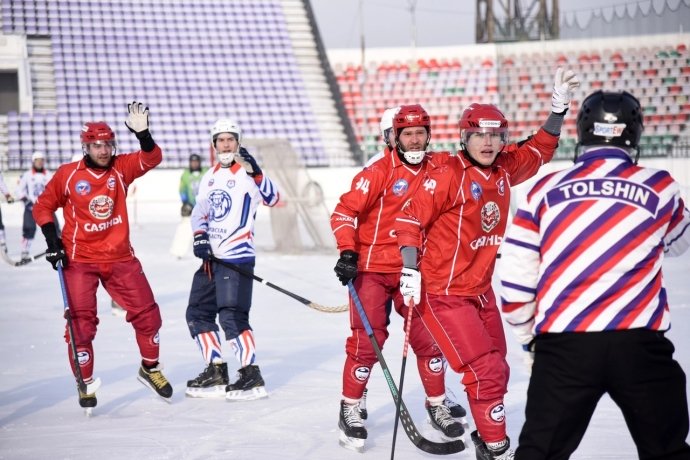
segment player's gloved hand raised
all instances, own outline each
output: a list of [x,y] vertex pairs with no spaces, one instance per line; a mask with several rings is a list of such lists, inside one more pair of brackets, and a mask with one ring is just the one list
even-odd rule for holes
[[419,304],[421,299],[421,274],[418,269],[405,267],[402,270],[400,280],[400,291],[403,296],[403,298],[405,305],[410,306]]
[[207,232],[196,232],[194,236],[193,247],[193,251],[195,256],[205,261],[209,260],[212,254],[211,246]]
[[46,259],[53,267],[56,271],[59,263],[61,264],[64,269],[68,264],[68,259],[62,243],[57,234],[56,226],[52,221],[40,227],[46,239],[47,246]]
[[334,270],[338,278],[343,285],[347,285],[349,281],[355,279],[358,273],[357,267],[358,255],[355,251],[349,250],[343,250],[334,268]]
[[128,117],[125,123],[128,129],[139,137],[139,134],[149,129],[149,108],[142,103],[134,101],[128,105]]
[[255,159],[244,147],[240,147],[239,152],[235,154],[235,161],[241,165],[246,171],[249,176],[254,177],[263,174]]
[[552,112],[558,114],[564,113],[569,108],[569,104],[572,98],[575,89],[579,87],[580,82],[576,74],[571,70],[564,70],[561,66],[556,71],[552,96]]
[[140,143],[141,150],[145,152],[150,152],[155,148],[155,143],[151,135],[149,128],[149,108],[142,103],[134,101],[130,104],[128,104],[128,117],[125,123],[128,129],[135,134]]

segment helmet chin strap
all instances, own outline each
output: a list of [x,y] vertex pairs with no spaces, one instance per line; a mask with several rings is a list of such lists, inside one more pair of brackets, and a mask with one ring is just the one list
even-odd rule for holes
[[[424,148],[420,150],[411,150],[407,151],[403,149],[403,147],[400,142],[396,138],[396,144],[398,156],[403,162],[409,165],[415,166],[420,164],[423,160],[426,154],[429,143],[429,138],[427,138]],[[417,155],[419,158],[417,161]]]

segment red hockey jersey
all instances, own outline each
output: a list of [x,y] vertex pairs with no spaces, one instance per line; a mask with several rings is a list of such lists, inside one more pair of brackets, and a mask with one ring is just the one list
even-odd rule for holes
[[380,159],[364,169],[355,176],[352,182],[351,190],[342,195],[331,217],[331,226],[336,239],[338,251],[351,250],[359,253],[358,270],[363,271],[381,273],[399,273],[402,268],[402,261],[394,229],[395,219],[404,204],[417,190],[426,170],[430,165],[443,163],[450,157],[448,152],[427,153],[419,166],[404,165],[396,153],[384,155]]
[[79,262],[115,262],[133,259],[134,254],[129,237],[129,225],[126,200],[129,185],[136,179],[162,162],[162,150],[156,145],[153,151],[149,152],[138,151],[133,153],[116,155],[109,170],[101,170],[88,168],[83,160],[60,166],[34,205],[33,216],[39,226],[52,221],[54,212],[62,206],[65,223],[62,233],[62,240],[69,259]]
[[436,167],[430,166],[418,192],[397,217],[395,227],[399,246],[412,246],[420,248],[420,240],[423,234],[421,266],[423,288],[430,294],[473,296],[485,293],[490,287],[496,256],[506,228],[510,202],[510,187],[523,182],[534,175],[542,165],[551,161],[559,138],[540,129],[537,134],[519,146],[511,145],[498,156],[491,168],[480,168],[473,165],[461,154]]

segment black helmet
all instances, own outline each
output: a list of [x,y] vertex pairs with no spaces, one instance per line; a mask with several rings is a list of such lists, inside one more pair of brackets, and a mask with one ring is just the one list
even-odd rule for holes
[[644,126],[641,107],[639,101],[631,94],[625,91],[619,92],[607,92],[599,90],[589,95],[582,103],[577,116],[578,145],[582,146],[593,145],[613,145],[625,148],[638,149],[639,143]]
[[[189,170],[192,172],[200,172],[201,170],[201,157],[199,154],[193,153],[189,156]],[[195,161],[198,163],[194,165],[191,164]]]

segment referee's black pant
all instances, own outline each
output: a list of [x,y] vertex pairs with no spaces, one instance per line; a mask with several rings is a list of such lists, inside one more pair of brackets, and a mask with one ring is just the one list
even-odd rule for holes
[[556,333],[539,335],[536,340],[535,357],[528,389],[526,408],[526,420],[521,432],[515,458],[519,460],[555,460],[568,459],[580,443],[599,400],[607,392],[621,410],[638,451],[639,459],[690,459],[690,446],[685,442],[689,427],[685,373],[673,358],[674,346],[661,332],[639,329],[634,330],[579,333]]

